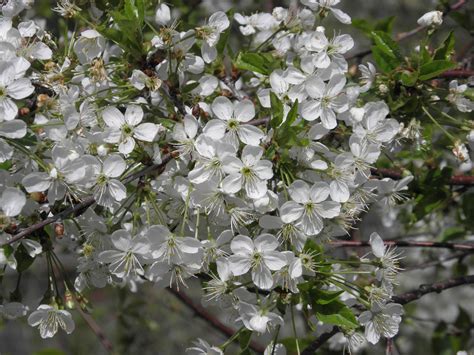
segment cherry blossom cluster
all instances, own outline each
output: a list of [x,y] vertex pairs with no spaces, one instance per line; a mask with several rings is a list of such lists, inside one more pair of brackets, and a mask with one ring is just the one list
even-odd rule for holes
[[[385,245],[375,232],[371,237],[372,252],[360,258],[354,266],[328,257],[327,240],[346,236],[361,214],[373,203],[387,208],[401,200],[411,178],[372,180],[371,169],[385,148],[390,150],[403,127],[390,116],[386,102],[366,99],[378,75],[371,62],[359,67],[362,74],[356,81],[349,80],[345,54],[353,48],[354,41],[348,34],[332,34],[320,25],[320,17],[333,16],[343,24],[350,24],[351,18],[337,7],[339,0],[302,0],[297,8],[275,8],[272,13],[239,14],[213,13],[201,27],[177,32],[172,9],[163,3],[158,6],[154,20],[155,31],[142,65],[128,66],[120,60],[125,51],[91,26],[68,36],[65,55],[55,53],[59,43],[33,21],[21,21],[21,11],[32,4],[13,0],[3,7],[0,28],[0,240],[6,245],[0,248],[0,266],[14,270],[21,266],[16,257],[22,252],[32,259],[45,257],[52,270],[62,270],[58,249],[77,255],[77,278],[61,287],[79,303],[87,289],[112,285],[136,291],[144,281],[163,287],[186,288],[190,278],[202,281],[204,303],[216,303],[228,312],[232,322],[260,335],[285,324],[279,303],[311,309],[299,296],[312,279],[325,278],[316,286],[327,292],[341,291],[340,302],[355,307],[357,323],[340,327],[345,346],[354,351],[366,341],[375,344],[382,337],[391,338],[397,334],[403,306],[391,302],[401,254]],[[259,69],[235,65],[230,76],[217,70],[223,63],[219,44],[234,21],[256,52],[264,48],[277,64],[266,73]],[[60,327],[70,334],[75,326],[64,298],[48,277],[48,295],[28,318],[29,325],[38,326],[42,337],[52,337]],[[94,198],[94,206],[73,216],[67,216],[45,232],[7,243],[18,231],[89,198]],[[0,306],[0,314],[9,319],[27,315],[30,309],[15,299]],[[453,81],[449,100],[462,109],[472,109],[472,102],[457,94],[466,89]],[[199,340],[189,354],[223,353],[223,348]],[[82,10],[68,1],[62,1],[55,10],[65,17],[73,17]],[[352,280],[366,276],[368,287],[354,290]],[[90,9],[97,18],[103,16],[98,9]],[[325,323],[313,314],[311,322]]]

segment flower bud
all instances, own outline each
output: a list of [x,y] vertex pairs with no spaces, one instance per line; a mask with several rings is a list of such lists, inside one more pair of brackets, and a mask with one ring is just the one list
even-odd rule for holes
[[55,235],[57,239],[62,239],[64,235],[64,224],[62,223],[55,223],[54,228]]
[[171,17],[170,8],[165,4],[160,4],[156,11],[155,16],[155,22],[159,25],[165,26],[171,21]]
[[29,195],[31,199],[39,203],[41,203],[45,202],[46,198],[46,195],[42,192],[33,192]]
[[64,294],[64,301],[66,308],[70,309],[74,309],[75,308],[74,297],[72,293],[69,289],[66,289],[65,293]]
[[30,109],[27,107],[23,107],[19,109],[19,115],[21,116],[25,116],[29,114],[30,113]]
[[469,153],[465,144],[461,143],[460,141],[456,141],[452,151],[455,157],[461,162],[465,162],[469,160]]
[[385,94],[389,92],[389,90],[387,86],[388,85],[382,84],[380,86],[379,84],[379,89],[380,93]]
[[443,20],[443,13],[440,11],[431,11],[427,13],[426,13],[418,19],[417,23],[421,26],[425,27],[432,26],[438,26],[442,24]]

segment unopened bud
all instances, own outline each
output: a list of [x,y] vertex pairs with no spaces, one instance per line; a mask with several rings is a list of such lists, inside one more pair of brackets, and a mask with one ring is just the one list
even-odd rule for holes
[[382,85],[379,85],[379,89],[380,93],[385,94],[389,92],[389,91],[388,87],[384,84],[380,84]]
[[31,199],[39,203],[41,203],[45,202],[46,198],[46,195],[42,192],[33,192],[29,195]]
[[64,224],[62,223],[56,223],[54,226],[54,231],[57,239],[62,239],[64,235]]
[[40,107],[44,106],[48,101],[51,98],[48,95],[44,94],[39,94],[37,98],[37,106]]
[[70,309],[74,309],[75,308],[74,297],[72,293],[69,289],[66,289],[64,296],[64,301],[66,308]]
[[469,160],[469,153],[465,144],[461,143],[460,141],[456,141],[452,151],[455,157],[461,162],[465,162]]
[[29,114],[30,113],[30,109],[27,107],[23,107],[19,109],[19,115],[21,116],[25,116]]

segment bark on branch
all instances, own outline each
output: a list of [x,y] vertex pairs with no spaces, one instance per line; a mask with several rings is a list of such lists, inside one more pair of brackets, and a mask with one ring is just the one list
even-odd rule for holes
[[398,295],[392,297],[392,301],[401,304],[405,304],[419,299],[425,295],[431,293],[440,293],[445,290],[459,286],[470,284],[474,284],[474,274],[465,276],[449,279],[425,285],[420,285],[418,289],[406,292],[402,294]]
[[[372,176],[377,177],[387,177],[391,178],[395,180],[399,180],[403,178],[403,175],[401,171],[396,169],[378,168],[372,168],[371,171]],[[448,185],[459,186],[474,186],[474,176],[466,175],[455,175],[450,178]]]
[[[401,247],[409,247],[426,248],[436,248],[456,250],[470,251],[474,252],[474,243],[455,243],[441,242],[419,241],[413,241],[385,240],[384,243],[385,245]],[[368,247],[370,246],[369,242],[365,241],[341,241],[337,240],[335,241],[330,241],[329,244],[336,247]]]
[[[235,330],[221,322],[219,319],[207,311],[204,307],[199,304],[194,302],[187,294],[181,291],[174,288],[168,288],[167,290],[173,294],[192,310],[193,310],[195,314],[201,318],[214,328],[229,338],[235,334]],[[264,347],[254,341],[250,341],[249,348],[258,353],[262,355],[265,350]]]
[[[0,247],[11,244],[43,228],[48,225],[66,218],[72,215],[76,217],[82,214],[96,202],[93,196],[87,196],[81,202],[58,213],[26,228],[22,229],[8,240],[0,244]],[[156,171],[159,171],[164,168],[169,161],[173,159],[173,154],[164,155],[160,164],[156,164],[146,167],[139,171],[125,177],[122,181],[124,184],[129,183],[141,177]]]

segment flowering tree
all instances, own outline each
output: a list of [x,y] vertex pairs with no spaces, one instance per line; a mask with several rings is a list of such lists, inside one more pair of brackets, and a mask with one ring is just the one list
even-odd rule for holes
[[[441,1],[437,9],[420,16],[416,29],[392,36],[393,17],[376,22],[353,20],[342,10],[338,0],[304,0],[250,15],[233,11],[215,11],[195,26],[181,19],[179,7],[143,0],[73,2],[61,0],[54,9],[63,19],[55,34],[40,26],[40,18],[30,17],[35,4],[24,0],[8,0],[2,6],[0,32],[0,281],[16,276],[18,281],[9,294],[2,284],[0,315],[7,320],[27,316],[28,325],[38,328],[42,338],[53,337],[60,329],[73,334],[76,316],[83,317],[110,353],[115,347],[92,317],[88,296],[95,288],[114,287],[135,293],[147,282],[171,292],[228,338],[218,345],[200,338],[185,351],[190,354],[256,353],[275,354],[311,354],[324,346],[352,353],[381,343],[389,354],[397,352],[395,336],[415,311],[404,306],[434,292],[474,283],[468,260],[473,252],[474,200],[471,152],[474,146],[472,71],[468,57],[473,42],[458,53],[453,32],[439,38],[446,16],[452,16],[460,27],[470,28],[467,0]],[[400,275],[401,271],[440,264],[450,259],[459,265],[447,278],[408,289]],[[436,329],[450,338],[440,345],[447,354],[474,348],[468,334],[473,324],[465,310],[454,324],[459,333],[452,333],[441,322]],[[36,292],[37,303],[22,302],[23,277],[37,265],[45,288]],[[344,33],[352,24],[371,41],[371,50],[356,52],[353,37]],[[201,288],[202,304],[185,293],[190,286]],[[415,49],[399,43],[412,36],[420,42]],[[429,252],[435,248],[449,250],[446,258]],[[336,19],[335,32],[322,26],[329,20]],[[217,317],[208,307],[218,306],[226,317]],[[415,256],[429,261],[404,264]],[[64,264],[63,258],[73,255],[73,266]],[[359,231],[381,224],[365,234]]]

